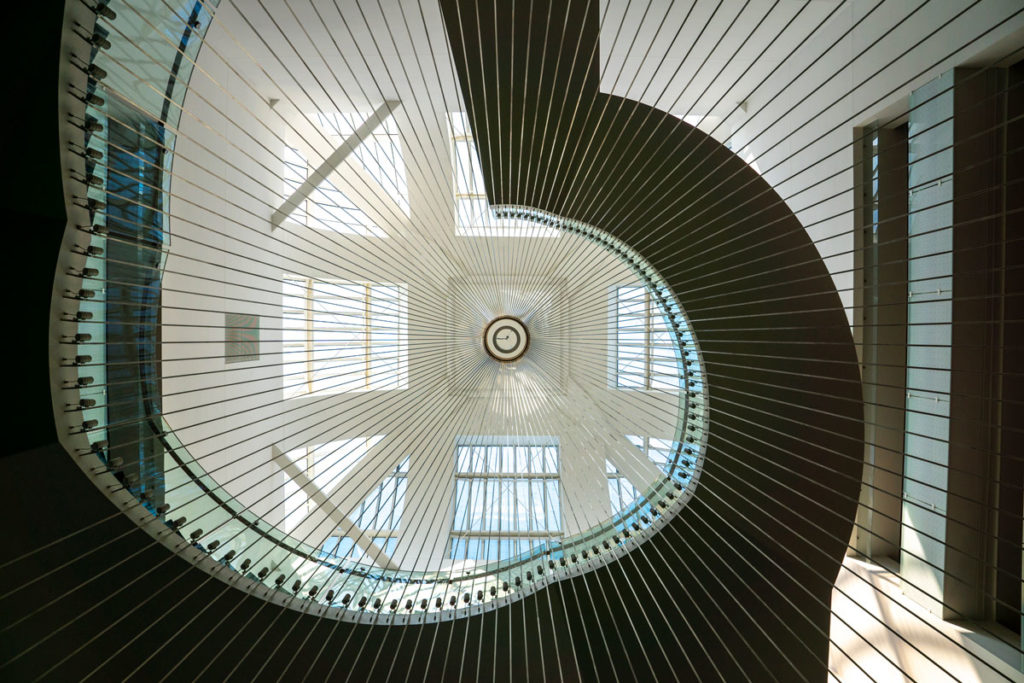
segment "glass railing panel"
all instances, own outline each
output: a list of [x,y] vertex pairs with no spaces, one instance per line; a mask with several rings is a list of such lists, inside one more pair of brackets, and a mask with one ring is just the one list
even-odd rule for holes
[[217,1],[199,2],[195,0],[145,0],[130,2],[115,0],[107,5],[117,14],[116,19],[100,18],[96,28],[110,41],[110,47],[97,53],[93,62],[107,72],[104,88],[120,95],[127,103],[154,119],[176,128],[180,113],[179,106],[184,96],[204,34],[211,21],[209,10],[216,7]]
[[107,442],[100,455],[118,464],[118,475],[151,511],[162,504],[165,492],[162,429],[154,418],[160,414],[158,333],[161,271],[166,237],[165,199],[169,182],[168,170],[173,140],[166,132],[166,122],[177,120],[180,104],[209,15],[199,2],[115,2],[108,5],[117,18],[98,17],[93,34],[108,41],[103,47],[94,47],[89,57],[100,70],[91,82],[85,116],[98,124],[88,135],[86,146],[97,154],[88,158],[87,175],[91,177],[87,198],[97,206],[92,215],[97,232],[90,235],[90,245],[103,251],[88,259],[87,267],[94,269],[102,296],[82,302],[80,309],[92,317],[78,326],[91,337],[89,345],[96,366],[90,368],[96,389],[96,405],[84,416],[100,423],[89,436],[93,444]]

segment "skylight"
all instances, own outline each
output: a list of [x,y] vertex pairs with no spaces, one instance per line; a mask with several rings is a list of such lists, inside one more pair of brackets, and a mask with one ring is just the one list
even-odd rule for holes
[[[368,438],[357,438],[330,442],[318,445],[300,447],[287,452],[286,457],[291,460],[308,479],[313,487],[326,495],[335,488],[347,477],[351,475],[356,465],[366,454],[369,448],[380,437]],[[315,509],[316,505],[311,496],[313,491],[303,487],[291,477],[287,477],[284,486],[285,531],[291,533]]]
[[605,460],[605,468],[611,509],[613,514],[618,514],[631,505],[639,497],[639,492],[619,470],[610,462]]
[[[347,536],[331,536],[322,544],[319,556],[332,559],[353,559],[358,560],[365,559],[367,555],[356,543],[354,538]],[[373,543],[379,547],[389,556],[393,555],[397,544],[397,537],[376,536],[372,538]]]
[[662,439],[645,436],[631,435],[626,435],[627,439],[647,456],[650,461],[668,476],[678,473],[682,476],[686,476],[693,471],[693,458],[683,453],[674,465],[675,453],[680,449],[680,443],[669,439]]
[[560,537],[562,529],[558,445],[495,445],[491,439],[475,443],[458,445],[455,452],[456,472],[454,492],[454,510],[450,543],[450,558],[454,560],[469,560],[491,562],[506,560],[544,545],[546,541]]
[[614,386],[620,389],[628,389],[678,391],[682,384],[680,367],[677,357],[676,345],[669,330],[667,323],[647,287],[638,285],[615,287],[613,294],[613,342]]
[[[288,217],[295,222],[316,229],[333,231],[342,234],[384,237],[385,233],[344,193],[337,188],[331,181],[325,178],[311,194]],[[307,179],[314,169],[310,167],[306,158],[298,149],[286,147],[284,153],[284,191],[286,196],[293,194]]]
[[[353,152],[353,156],[357,159],[362,167],[388,194],[408,217],[410,213],[409,193],[401,141],[397,124],[392,115],[383,120],[370,135],[365,138]],[[372,116],[372,112],[341,113],[337,112],[316,112],[312,117],[330,139],[338,144],[343,140],[353,135],[358,127]]]
[[[390,475],[381,482],[349,516],[357,527],[372,538],[373,543],[384,551],[388,557],[393,555],[398,543],[398,532],[404,508],[409,462],[407,457]],[[350,536],[331,535],[322,543],[320,551],[321,556],[336,559],[344,559],[369,560],[365,551],[359,547],[355,539]]]
[[407,457],[394,471],[391,475],[384,479],[350,516],[353,522],[365,532],[389,536],[399,528],[404,508],[409,462]]

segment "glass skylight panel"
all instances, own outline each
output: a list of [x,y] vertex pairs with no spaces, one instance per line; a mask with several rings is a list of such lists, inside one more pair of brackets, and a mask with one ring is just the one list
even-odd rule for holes
[[621,388],[632,388],[643,389],[647,387],[646,371],[647,367],[647,314],[646,291],[645,287],[620,287],[616,289],[615,317],[616,385]]
[[[399,130],[393,116],[388,116],[366,137],[352,153],[362,167],[387,193],[407,216],[410,215],[409,192]],[[337,144],[353,135],[358,127],[371,116],[372,112],[343,113],[333,112],[316,112],[313,117],[330,139]]]
[[[313,446],[304,446],[287,452],[286,456],[310,481],[313,487],[327,495],[356,470],[356,465],[366,454],[370,446],[380,438],[378,437],[341,440]],[[285,498],[285,531],[291,533],[315,507],[315,503],[311,496],[314,491],[301,488],[298,483],[287,474],[284,488]]]
[[618,514],[635,502],[639,495],[638,491],[629,481],[626,477],[622,475],[616,467],[606,460],[606,473],[610,504],[613,514]]
[[346,537],[332,536],[327,539],[321,547],[320,556],[334,559],[355,558],[359,551],[354,539],[350,537]]
[[356,525],[365,531],[371,530],[375,532],[393,532],[399,528],[404,507],[409,459],[407,458],[395,469],[394,473],[381,482],[350,517]]
[[553,445],[513,445],[473,444],[457,446],[455,455],[456,469],[450,558],[457,560],[495,561],[508,559],[540,546],[548,540],[559,536],[562,529],[558,453],[558,447]]
[[518,237],[557,237],[561,233],[558,229],[541,225],[523,218],[498,218],[491,209],[486,193],[485,178],[466,112],[450,112],[449,117],[452,157],[454,194],[457,234],[469,236]]
[[[355,539],[347,536],[330,536],[322,545],[319,552],[320,556],[327,559],[350,559],[370,561],[368,554],[356,544]],[[389,557],[393,555],[397,544],[397,537],[373,537],[372,542],[383,550]]]
[[367,328],[367,345],[371,351],[367,364],[367,388],[377,390],[406,388],[407,384],[408,368],[407,317],[407,299],[404,285],[384,284],[373,284],[368,287],[366,324]]
[[386,555],[391,556],[394,554],[397,543],[397,537],[392,536],[388,537],[379,536],[373,538],[373,543],[383,550]]
[[667,475],[671,476],[675,471],[681,470],[685,472],[691,472],[690,458],[684,455],[680,457],[679,462],[673,468],[673,460],[679,444],[671,439],[663,439],[634,435],[626,435],[627,439],[647,456],[651,462]]
[[327,492],[334,488],[349,475],[353,472],[355,464],[366,455],[367,447],[365,439],[354,439],[329,443],[308,449],[313,485],[322,491]]
[[456,538],[452,537],[450,548],[450,558],[458,560],[470,560],[482,562],[496,562],[513,558],[543,547],[545,540],[526,538],[486,538],[474,537]]
[[342,192],[328,180],[324,181],[311,195],[308,204],[308,223],[310,227],[345,234],[382,237],[386,234],[371,221],[367,214],[360,209]]
[[483,173],[475,144],[470,133],[462,137],[457,137],[453,139],[455,159],[454,157],[456,184],[460,193],[476,196],[484,196],[486,191]]
[[285,399],[310,394],[325,394],[355,391],[405,389],[408,382],[408,322],[406,286],[401,284],[320,281],[285,275],[283,282],[283,382]]
[[615,387],[623,389],[678,391],[681,385],[681,375],[675,342],[664,317],[645,285],[616,287],[614,291],[613,314],[613,338]]
[[[367,236],[384,236],[384,232],[372,222],[368,216],[328,179],[324,178],[308,197],[289,215],[289,219],[312,228],[340,233]],[[298,149],[286,147],[284,157],[285,166],[283,176],[286,197],[290,197],[307,179],[314,170]]]

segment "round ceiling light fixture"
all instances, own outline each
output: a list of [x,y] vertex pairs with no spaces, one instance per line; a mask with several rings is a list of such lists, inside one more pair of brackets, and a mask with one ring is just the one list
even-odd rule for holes
[[484,347],[487,353],[497,361],[506,362],[518,361],[525,353],[528,348],[530,339],[528,330],[525,325],[520,319],[513,316],[501,316],[492,320],[487,326],[484,332]]

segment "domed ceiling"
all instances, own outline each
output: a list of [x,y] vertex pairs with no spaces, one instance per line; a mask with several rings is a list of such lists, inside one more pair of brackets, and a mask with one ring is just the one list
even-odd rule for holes
[[[803,673],[818,671],[820,657],[794,666],[790,654],[827,652],[829,590],[849,536],[859,484],[861,412],[856,360],[842,305],[818,252],[785,203],[741,157],[679,116],[615,94],[601,79],[601,2],[465,4],[365,6],[316,0],[308,3],[196,3],[177,34],[163,28],[183,19],[165,8],[127,6],[96,24],[113,47],[96,58],[105,65],[81,78],[87,119],[82,153],[103,188],[71,201],[83,225],[73,231],[77,273],[112,284],[70,293],[78,309],[68,322],[71,338],[97,348],[73,379],[85,424],[72,438],[95,480],[157,539],[225,585],[222,590],[291,609],[363,648],[381,628],[400,627],[393,637],[469,634],[506,615],[545,615],[545,636],[516,641],[523,651],[560,661],[559,631],[581,641],[588,622],[659,641],[727,630],[743,633],[744,648]],[[694,671],[715,671],[733,644],[720,640],[684,650]],[[123,54],[175,54],[170,82],[161,64],[133,65]],[[759,625],[769,611],[788,626],[780,632]],[[738,603],[743,609],[714,614],[699,605]],[[772,258],[752,258],[751,244],[772,244]]]

